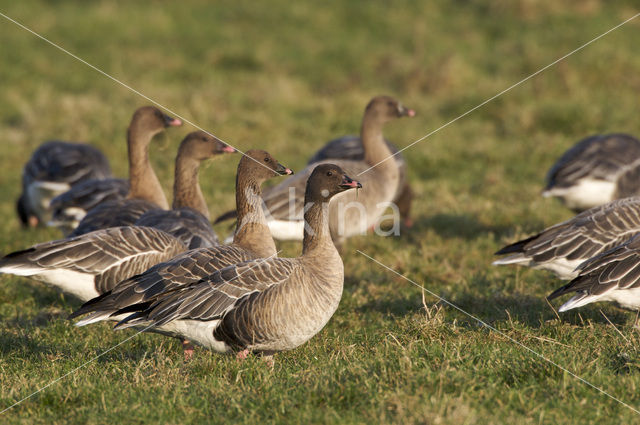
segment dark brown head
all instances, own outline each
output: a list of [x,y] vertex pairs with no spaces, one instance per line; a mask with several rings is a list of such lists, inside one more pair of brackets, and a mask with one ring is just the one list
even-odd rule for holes
[[226,153],[233,153],[237,151],[234,148],[229,146],[225,143],[203,131],[196,131],[188,134],[182,141],[178,151],[178,156],[188,158],[194,159],[198,161],[202,161],[212,157]]
[[373,118],[382,123],[384,123],[403,116],[407,116],[411,117],[415,116],[415,111],[405,107],[397,100],[389,96],[376,96],[370,101],[365,110],[365,116]]
[[169,126],[181,126],[182,124],[181,120],[169,116],[156,107],[152,106],[144,106],[137,109],[133,115],[129,129],[130,131],[143,132],[152,136],[159,133]]
[[346,190],[357,188],[362,188],[362,185],[357,181],[350,178],[338,165],[332,164],[323,164],[316,166],[307,182],[305,194],[305,204],[309,202],[328,202],[333,196]]
[[292,170],[283,166],[272,156],[264,150],[253,149],[246,152],[242,157],[238,166],[238,174],[242,173],[250,176],[259,183],[261,183],[268,179],[276,176],[293,174]]

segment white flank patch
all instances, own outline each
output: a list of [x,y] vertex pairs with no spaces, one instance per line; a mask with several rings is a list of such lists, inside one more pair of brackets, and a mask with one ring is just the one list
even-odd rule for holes
[[552,196],[562,198],[568,208],[584,210],[612,201],[616,187],[616,183],[595,179],[585,178],[580,180],[572,186],[565,188],[556,188],[543,192],[543,197],[548,197]]
[[572,309],[580,307],[594,302],[607,301],[614,302],[624,308],[632,310],[640,310],[640,288],[622,289],[617,288],[600,295],[590,295],[586,296],[581,293],[574,296],[559,308],[559,312],[563,312]]
[[282,240],[290,240],[303,241],[304,221],[302,220],[291,221],[281,220],[271,220],[267,222],[272,235],[275,239]]
[[225,342],[215,339],[213,333],[219,324],[220,320],[203,321],[193,320],[175,320],[156,328],[152,328],[152,330],[157,330],[162,333],[177,337],[181,337],[209,349],[222,353],[229,352],[231,349]]
[[28,276],[58,288],[64,292],[74,296],[85,302],[99,295],[95,288],[94,275],[61,269],[48,270],[23,267],[3,267],[0,272],[22,276]]

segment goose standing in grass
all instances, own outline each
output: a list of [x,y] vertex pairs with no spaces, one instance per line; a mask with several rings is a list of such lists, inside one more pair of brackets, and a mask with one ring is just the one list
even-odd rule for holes
[[[344,136],[330,141],[312,156],[306,165],[311,165],[330,160],[342,159],[360,161],[364,159],[364,147],[360,136]],[[413,222],[411,218],[411,206],[414,195],[412,190],[408,181],[408,165],[405,158],[396,146],[392,143],[385,139],[387,145],[392,154],[395,154],[394,159],[397,163],[400,170],[399,189],[393,202],[397,205],[404,224],[408,227],[412,226]],[[411,117],[415,116],[415,111],[411,109],[407,109],[407,116]]]
[[578,276],[566,285],[558,289],[548,296],[549,300],[571,293],[577,293],[559,308],[560,312],[583,306],[592,302],[607,301],[615,302],[621,307],[633,310],[640,311],[640,236],[637,235],[630,240],[584,262],[578,268]]
[[174,211],[163,210],[146,218],[144,224],[149,227],[116,227],[92,232],[68,239],[39,244],[28,249],[10,254],[0,261],[0,272],[32,277],[50,284],[85,301],[98,296],[113,288],[116,283],[142,272],[162,261],[168,260],[185,251],[190,245],[207,246],[217,244],[217,238],[204,214],[208,214],[197,179],[198,168],[201,161],[226,152],[236,151],[219,140],[202,132],[198,131],[188,134],[181,144],[176,161],[176,173],[174,191]]
[[50,215],[50,201],[58,195],[66,191],[79,182],[89,179],[103,179],[111,176],[111,170],[107,158],[97,149],[86,144],[57,141],[50,141],[44,143],[37,148],[23,168],[22,179],[22,193],[18,199],[16,205],[18,215],[23,225],[32,227],[46,223]]
[[[374,226],[393,200],[397,198],[401,177],[398,162],[391,158],[392,153],[384,139],[382,129],[386,123],[403,116],[415,116],[413,111],[404,107],[400,102],[388,96],[379,96],[372,99],[366,107],[361,129],[361,136],[364,152],[363,160],[332,159],[309,165],[299,173],[279,184],[264,191],[263,198],[268,211],[267,218],[273,237],[284,240],[302,240],[304,223],[303,215],[305,184],[316,165],[329,161],[338,165],[350,175],[359,176],[364,189],[358,192],[350,191],[338,195],[331,204],[329,224],[334,241],[339,245],[345,239],[351,236],[364,233]],[[234,212],[228,212],[219,217],[216,222],[235,217]]]
[[196,131],[186,135],[179,148],[175,163],[174,196],[171,210],[155,209],[145,213],[133,224],[137,226],[147,226],[162,230],[180,239],[189,249],[214,246],[219,244],[218,238],[211,226],[209,211],[198,181],[199,168],[202,161],[226,153],[233,153],[237,151],[218,139],[202,131]]
[[[268,179],[276,176],[292,174],[291,170],[283,166],[267,152],[260,150],[250,150],[244,154],[239,163],[236,178],[236,204],[239,216],[235,231],[233,244],[190,250],[167,261],[156,265],[145,272],[121,282],[111,291],[102,296],[88,302],[72,314],[70,318],[92,313],[76,324],[80,326],[102,320],[112,319],[111,315],[121,309],[142,302],[151,302],[158,295],[181,286],[192,284],[227,266],[256,258],[271,258],[277,255],[275,244],[269,230],[261,205],[261,185]],[[192,348],[185,345],[185,357],[191,357]]]
[[544,197],[557,197],[569,208],[578,212],[619,199],[632,196],[640,195],[640,140],[625,134],[609,134],[592,136],[582,140],[564,153],[548,172],[547,177],[547,185],[543,192]]
[[146,106],[140,108],[135,112],[127,133],[130,191],[125,199],[104,202],[87,212],[76,228],[69,236],[74,237],[96,230],[111,227],[131,225],[143,214],[148,211],[159,208],[168,209],[168,204],[162,188],[149,160],[149,146],[154,136],[170,126],[178,126],[182,124],[180,120],[171,118],[154,106]]
[[339,166],[332,164],[320,164],[314,170],[308,180],[305,192],[305,223],[302,255],[297,258],[265,258],[247,261],[226,267],[195,283],[165,291],[152,302],[144,302],[125,308],[115,314],[132,313],[117,324],[115,328],[124,328],[132,326],[161,327],[163,332],[187,339],[218,352],[237,352],[238,358],[245,358],[251,352],[259,352],[268,356],[280,351],[293,349],[307,341],[320,331],[335,312],[341,299],[344,280],[343,263],[333,243],[329,227],[329,201],[333,196],[346,190],[361,187],[360,183],[349,178]]
[[640,197],[632,197],[619,200],[584,211],[571,219],[550,227],[535,235],[509,245],[496,252],[496,255],[510,254],[492,263],[496,265],[503,265],[512,264],[553,271],[559,278],[567,280],[573,279],[578,275],[577,266],[589,259],[629,240],[640,232]]

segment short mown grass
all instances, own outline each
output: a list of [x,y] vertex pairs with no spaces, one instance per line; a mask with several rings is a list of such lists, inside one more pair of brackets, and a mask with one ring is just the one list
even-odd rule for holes
[[[468,423],[637,423],[636,413],[558,368],[367,259],[357,249],[377,259],[550,360],[636,408],[640,408],[640,334],[634,328],[635,315],[608,305],[594,305],[558,316],[543,297],[561,283],[547,272],[490,266],[493,252],[504,244],[571,216],[559,203],[539,196],[546,170],[563,151],[578,140],[593,133],[622,132],[640,135],[638,112],[640,87],[639,18],[405,151],[416,196],[413,228],[399,237],[383,238],[371,235],[350,239],[344,248],[345,290],[341,306],[325,329],[301,348],[277,355],[273,370],[255,357],[241,362],[200,349],[191,362],[184,363],[178,342],[156,335],[139,335],[1,415],[1,423]],[[419,116],[389,124],[385,135],[403,147],[638,12],[635,1],[510,1],[418,2],[270,1],[93,2],[28,0],[19,2],[0,1],[1,11],[239,148],[265,148],[290,168],[301,169],[312,152],[334,136],[357,133],[364,105],[375,94],[392,94],[417,111]],[[40,142],[52,138],[89,141],[107,154],[117,175],[126,176],[125,130],[134,108],[148,102],[0,17],[0,218],[0,252],[6,253],[61,236],[55,229],[21,230],[13,206],[20,189],[21,166]],[[131,332],[113,332],[107,323],[78,329],[65,319],[80,303],[27,278],[2,276],[0,288],[0,411],[129,337]],[[233,206],[235,161],[215,161],[202,170],[200,179],[213,215]],[[181,137],[193,128],[170,129],[152,148],[152,160],[169,196],[175,150]],[[300,244],[282,243],[285,255],[298,255]]]

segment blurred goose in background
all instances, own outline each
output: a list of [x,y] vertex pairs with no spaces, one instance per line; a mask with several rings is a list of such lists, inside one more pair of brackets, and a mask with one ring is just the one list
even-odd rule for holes
[[360,183],[350,179],[338,165],[320,164],[311,172],[305,192],[305,221],[302,257],[294,258],[265,258],[248,261],[226,267],[195,283],[162,293],[152,302],[143,302],[121,310],[115,314],[132,313],[116,325],[116,329],[134,326],[162,327],[162,332],[185,338],[218,352],[237,352],[238,358],[245,358],[250,351],[259,352],[269,357],[276,352],[293,349],[307,341],[321,330],[336,311],[342,295],[344,276],[343,263],[332,241],[329,226],[329,200],[335,195],[346,190],[361,187]]
[[[374,226],[393,200],[398,198],[401,181],[401,173],[398,162],[391,157],[392,153],[384,139],[382,128],[388,122],[403,116],[415,116],[413,110],[405,108],[400,102],[390,96],[379,96],[372,99],[366,107],[361,129],[361,137],[365,156],[360,160],[334,159],[317,162],[306,167],[300,172],[281,183],[265,190],[263,194],[265,205],[268,210],[267,219],[274,238],[284,240],[302,240],[304,223],[303,214],[305,185],[314,168],[318,165],[330,161],[341,167],[350,175],[358,176],[364,188],[360,191],[349,191],[338,195],[331,204],[329,224],[334,241],[339,245],[345,239],[351,236],[364,233]],[[217,218],[215,223],[235,217],[235,212],[230,211]]]
[[171,210],[155,209],[145,213],[133,224],[137,226],[147,226],[162,230],[178,238],[190,249],[215,246],[219,244],[218,238],[211,226],[209,211],[198,181],[199,168],[202,161],[226,153],[233,153],[237,151],[218,139],[202,131],[196,131],[186,135],[179,148],[175,163],[173,202]]
[[504,258],[494,261],[492,265],[502,265],[513,264],[553,271],[559,278],[568,280],[575,278],[578,274],[577,268],[580,264],[589,259],[629,240],[640,232],[640,197],[632,197],[619,200],[584,211],[573,218],[564,222],[552,226],[533,236],[509,245],[496,252],[496,255],[511,254]]
[[[350,135],[331,140],[314,154],[306,165],[311,165],[332,160],[341,159],[359,161],[364,160],[364,149],[361,137]],[[413,222],[411,218],[411,206],[414,195],[408,181],[408,165],[404,157],[397,147],[388,140],[384,139],[391,154],[395,154],[394,158],[398,165],[400,173],[399,184],[399,188],[393,201],[397,205],[404,224],[408,227],[412,226]],[[407,109],[407,116],[411,117],[415,117],[415,111],[411,109]]]
[[100,204],[87,212],[74,231],[69,234],[70,237],[78,236],[96,230],[111,227],[133,225],[145,212],[159,208],[168,209],[168,203],[161,186],[149,160],[149,146],[154,136],[170,126],[178,126],[182,124],[180,120],[171,118],[154,106],[146,106],[140,108],[135,112],[127,133],[130,191],[125,199],[107,201]]
[[99,150],[86,144],[57,141],[50,141],[44,143],[37,148],[23,168],[22,177],[22,193],[18,199],[16,205],[18,215],[23,225],[33,227],[41,224],[45,224],[50,217],[50,201],[58,195],[70,189],[73,185],[88,179],[103,179],[112,176],[108,160]]
[[548,172],[547,177],[547,185],[543,192],[544,197],[557,197],[569,208],[578,212],[619,199],[632,196],[640,195],[640,140],[625,134],[594,135],[582,140],[564,153]]
[[563,304],[558,310],[562,312],[594,302],[605,301],[612,301],[624,308],[635,310],[640,310],[640,236],[637,235],[630,240],[584,262],[578,268],[579,275],[569,283],[550,294],[547,298],[550,300],[569,293],[577,293],[573,297]]
[[236,203],[239,216],[232,244],[191,250],[157,265],[142,273],[120,283],[112,290],[104,295],[88,302],[72,314],[70,318],[77,317],[88,313],[92,313],[76,324],[80,326],[106,319],[114,320],[111,315],[121,309],[143,302],[153,302],[158,295],[196,282],[227,266],[256,258],[268,258],[277,256],[275,244],[271,236],[261,204],[261,185],[268,179],[277,176],[292,174],[291,170],[283,166],[267,152],[260,150],[250,150],[244,154],[239,163],[236,178]]

